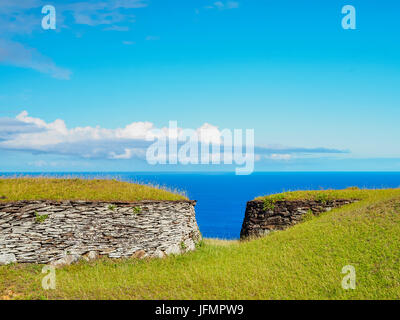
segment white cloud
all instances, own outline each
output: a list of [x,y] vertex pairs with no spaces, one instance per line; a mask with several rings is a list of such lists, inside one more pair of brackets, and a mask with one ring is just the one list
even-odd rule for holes
[[226,4],[227,8],[231,9],[238,8],[239,8],[239,2],[233,1],[228,1]]
[[39,131],[43,130],[34,125],[27,123],[22,122],[15,119],[5,118],[0,118],[0,141],[9,139],[15,135],[17,134],[26,133],[41,132]]
[[221,132],[217,127],[207,123],[204,123],[201,127],[197,129],[197,132],[201,140],[207,143],[220,144],[222,143],[221,138]]
[[[178,140],[177,144],[184,144],[187,140],[188,131],[179,127],[169,127],[157,128],[152,122],[132,122],[124,127],[113,129],[102,128],[98,126],[94,127],[89,126],[83,127],[68,128],[63,119],[57,119],[52,122],[47,122],[42,119],[29,116],[24,110],[13,119],[7,118],[0,118],[0,149],[7,150],[22,151],[36,153],[67,155],[83,158],[114,159],[145,159],[146,151],[154,141],[149,141],[148,138],[166,137],[170,140]],[[340,150],[321,148],[309,149],[305,148],[263,147],[257,146],[255,150],[255,160],[291,160],[294,154],[324,154],[345,153]],[[217,126],[205,123],[198,128],[190,131],[191,134],[196,133],[196,138],[201,142],[230,147],[233,141],[224,141],[224,134],[231,131],[220,130]],[[219,154],[213,155],[219,157]]]
[[123,31],[127,31],[127,27],[119,24],[129,22],[130,23],[135,22],[135,15],[130,11],[133,9],[142,8],[147,6],[147,1],[139,0],[114,0],[110,1],[85,1],[74,3],[70,3],[57,6],[62,14],[72,13],[71,14],[76,24],[82,24],[91,26],[106,25],[111,25],[107,30]]
[[[75,24],[82,24],[91,26],[106,25],[118,31],[124,31],[127,29],[119,24],[123,23],[130,23],[135,22],[135,16],[132,12],[132,9],[142,8],[147,6],[147,1],[143,0],[128,0],[94,1],[90,0],[86,1],[75,2],[63,1],[65,3],[55,3],[57,18],[57,27],[64,28],[69,27],[63,24],[66,16],[71,16]],[[41,12],[40,8],[50,3],[44,0],[1,0],[0,5],[0,26],[3,33],[31,33],[35,30],[40,29],[40,21],[43,16]]]
[[[12,39],[18,35],[31,34],[35,32],[41,31],[41,20],[43,16],[40,9],[49,2],[43,0],[0,0],[0,63],[11,65],[23,68],[29,68],[42,73],[48,74],[55,78],[65,80],[70,79],[72,72],[68,69],[57,66],[52,60],[36,50]],[[147,7],[146,0],[130,0],[92,1],[88,1],[56,3],[57,30],[72,27],[65,24],[66,17],[72,17],[74,24],[79,24],[93,26],[105,26],[104,30],[117,31],[128,31],[130,27],[126,25],[135,22],[135,17],[132,12],[132,9]]]
[[239,8],[239,2],[235,1],[225,1],[227,2],[220,1],[216,1],[211,4],[204,7],[206,9],[220,9],[218,10],[234,9]]
[[68,130],[67,129],[64,121],[59,119],[56,120],[52,123],[47,124],[44,120],[37,118],[29,117],[27,111],[23,111],[18,116],[17,114],[16,119],[23,123],[31,124],[35,125],[39,128],[40,128],[57,131],[63,134],[67,134]]
[[[129,159],[134,157],[139,158],[144,158],[146,148],[154,142],[146,140],[150,137],[155,138],[162,134],[174,139],[183,132],[183,128],[177,128],[176,133],[170,131],[168,127],[160,128],[156,128],[152,122],[133,122],[121,128],[111,129],[102,128],[98,126],[94,127],[78,127],[69,129],[63,120],[59,119],[49,123],[39,118],[30,117],[26,111],[22,111],[15,119],[8,119],[8,122],[12,120],[14,128],[18,123],[18,127],[29,126],[30,131],[18,130],[8,131],[4,128],[2,141],[0,140],[0,149],[4,149],[59,154],[72,155],[89,158]],[[219,133],[217,128],[209,124],[205,124],[198,129],[205,133],[205,139],[212,141],[216,141],[219,137]],[[0,118],[0,126],[5,120],[5,118]],[[0,138],[2,135],[0,129]]]
[[110,158],[115,159],[130,159],[135,158],[144,159],[146,155],[146,151],[142,148],[126,148],[122,154],[117,154],[113,152],[110,153]]
[[113,31],[126,32],[130,30],[130,28],[126,26],[120,26],[115,25],[108,27],[103,30],[108,31]]
[[60,79],[66,80],[70,79],[72,72],[67,69],[59,67],[49,58],[43,55],[33,48],[29,48],[24,46],[20,43],[2,39],[0,39],[0,63],[11,65],[24,68],[28,68],[33,69],[42,73],[48,74],[55,78]]
[[[0,63],[24,68],[29,68],[39,72],[48,74],[57,79],[69,79],[71,74],[69,70],[59,67],[49,58],[43,55],[34,48],[30,48],[16,41],[10,40],[14,35],[29,34],[40,29],[40,22],[43,15],[39,9],[43,2],[39,0],[23,0],[19,1],[3,0],[0,3],[0,30],[2,30],[0,41]],[[36,7],[38,9],[35,14]]]
[[266,157],[273,160],[287,160],[285,161],[292,159],[293,156],[290,154],[272,154],[269,156]]

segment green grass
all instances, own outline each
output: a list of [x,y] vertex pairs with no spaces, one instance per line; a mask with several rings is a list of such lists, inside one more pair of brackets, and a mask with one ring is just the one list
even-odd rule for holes
[[44,214],[40,215],[36,212],[35,213],[35,218],[36,222],[42,223],[43,222],[48,218],[48,215]]
[[[261,196],[254,199],[263,201],[267,200],[271,202],[287,200],[289,201],[300,200],[307,200],[322,201],[342,199],[353,200],[361,200],[379,194],[380,190],[366,189],[362,189],[355,187],[351,187],[341,190],[321,190],[299,191],[292,191],[269,195]],[[390,189],[386,189],[385,192],[390,192]],[[397,190],[396,188],[391,190]]]
[[[42,274],[40,265],[12,265],[0,267],[0,298],[25,299],[400,299],[400,189],[384,190],[360,190],[328,191],[331,195],[340,198],[357,198],[361,201],[331,211],[283,231],[279,231],[259,239],[248,241],[232,241],[204,240],[196,251],[179,256],[162,259],[144,260],[127,259],[123,260],[102,259],[94,262],[84,262],[57,270],[57,289],[45,291],[41,287]],[[356,290],[344,290],[340,284],[345,275],[340,272],[346,264],[356,267]],[[289,193],[287,198],[296,199],[302,196],[313,197],[312,192]]]
[[322,190],[300,191],[286,192],[257,197],[253,200],[260,201],[264,201],[264,210],[273,210],[277,201],[284,201],[307,200],[312,200],[320,202],[325,203],[330,200],[344,199],[351,200],[360,200],[365,199],[374,194],[375,190],[365,189],[360,189],[356,187],[352,187],[342,190]]
[[187,200],[186,196],[180,192],[176,191],[169,191],[164,188],[125,182],[115,180],[95,179],[94,180],[73,178],[69,179],[40,177],[38,178],[0,178],[0,202],[16,201],[21,200],[81,200],[104,201],[129,201],[152,200]]

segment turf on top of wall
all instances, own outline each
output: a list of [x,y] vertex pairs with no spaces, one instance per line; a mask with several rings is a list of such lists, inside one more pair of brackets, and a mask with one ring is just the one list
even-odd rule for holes
[[361,189],[357,187],[348,187],[350,188],[339,190],[319,190],[297,191],[292,191],[256,197],[254,200],[265,201],[265,200],[280,201],[308,200],[315,201],[324,201],[341,199],[354,200],[364,200],[368,199],[372,197],[381,196],[393,193],[399,194],[400,189]]
[[152,200],[188,200],[183,194],[176,191],[169,191],[162,188],[114,180],[96,179],[83,179],[73,178],[69,179],[59,178],[50,178],[40,177],[38,178],[0,178],[0,202],[7,202],[23,200],[76,200],[99,201],[129,201]]

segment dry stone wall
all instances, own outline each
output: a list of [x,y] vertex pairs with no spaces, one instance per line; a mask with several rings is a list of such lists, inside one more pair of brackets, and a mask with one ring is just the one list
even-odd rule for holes
[[87,260],[102,256],[113,258],[133,257],[161,257],[172,254],[177,254],[194,249],[201,237],[195,217],[195,201],[156,201],[122,202],[56,201],[21,201],[10,203],[0,203],[0,264],[5,264],[13,262],[24,263],[38,263],[60,265],[69,264],[83,258]]
[[337,200],[317,201],[306,200],[290,201],[277,201],[267,207],[263,201],[254,200],[247,203],[244,221],[243,222],[240,237],[242,238],[263,236],[275,230],[283,230],[290,226],[295,225],[303,219],[305,214],[310,213],[317,215],[323,212],[329,211],[333,208],[342,206],[354,202],[354,200],[346,200],[341,199]]

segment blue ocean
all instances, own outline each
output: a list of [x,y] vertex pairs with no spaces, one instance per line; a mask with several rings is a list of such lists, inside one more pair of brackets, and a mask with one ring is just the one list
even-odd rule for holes
[[[238,239],[247,201],[251,200],[258,196],[286,191],[326,189],[339,189],[354,186],[362,188],[395,188],[400,187],[400,172],[270,172],[256,173],[246,176],[238,176],[232,173],[110,173],[72,173],[31,173],[25,175],[65,176],[117,178],[126,181],[138,182],[148,184],[165,186],[169,188],[185,191],[188,197],[193,200],[197,200],[196,215],[200,229],[204,237],[227,239]],[[11,176],[17,173],[8,173],[3,175]]]

